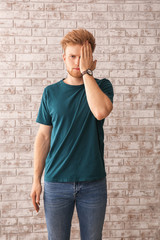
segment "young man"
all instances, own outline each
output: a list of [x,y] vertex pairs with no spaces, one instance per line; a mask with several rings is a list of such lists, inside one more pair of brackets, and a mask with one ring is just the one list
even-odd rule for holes
[[47,86],[44,90],[40,107],[36,121],[41,124],[35,141],[34,162],[34,180],[31,193],[33,204],[37,212],[39,211],[40,199],[40,195],[42,190],[41,183],[41,178],[45,165],[44,190],[44,206],[49,240],[69,240],[71,224],[74,208],[76,205],[80,226],[81,240],[98,240],[102,239],[102,232],[105,214],[107,198],[106,181],[106,175],[104,163],[104,137],[103,126],[105,118],[109,115],[112,110],[113,96],[113,90],[112,85],[109,80],[105,79],[100,80],[93,77],[93,71],[96,66],[96,61],[93,61],[92,54],[95,48],[95,40],[92,34],[84,29],[78,29],[70,32],[62,39],[61,43],[64,51],[63,58],[68,73],[67,77],[51,85]]

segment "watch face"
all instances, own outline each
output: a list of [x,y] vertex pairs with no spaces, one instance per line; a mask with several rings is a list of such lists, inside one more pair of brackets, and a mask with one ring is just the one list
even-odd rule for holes
[[92,70],[88,69],[87,72],[91,77],[93,74]]

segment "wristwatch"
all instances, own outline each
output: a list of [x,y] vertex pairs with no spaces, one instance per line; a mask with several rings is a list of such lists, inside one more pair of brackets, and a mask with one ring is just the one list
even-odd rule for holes
[[93,75],[93,71],[89,69],[86,70],[81,73],[83,77],[86,73],[87,74],[91,76]]

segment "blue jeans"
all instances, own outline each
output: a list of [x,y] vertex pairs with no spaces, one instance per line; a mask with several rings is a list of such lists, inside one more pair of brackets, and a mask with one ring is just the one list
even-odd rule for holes
[[80,225],[80,232],[82,240],[102,240],[102,232],[105,214],[107,200],[107,196],[106,177],[104,179],[92,182],[80,182],[68,183],[44,182],[44,205],[48,234],[48,240],[69,240],[70,238],[71,223],[75,205],[76,207]]

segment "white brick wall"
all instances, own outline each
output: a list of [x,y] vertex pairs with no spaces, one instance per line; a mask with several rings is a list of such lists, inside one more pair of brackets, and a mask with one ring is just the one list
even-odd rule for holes
[[[45,0],[0,0],[0,122],[0,159],[1,163],[0,176],[0,201],[1,233],[0,240],[46,240],[47,236],[42,199],[40,212],[36,215],[29,196],[33,179],[33,145],[38,127],[35,121],[44,87],[61,79],[65,74],[62,58],[62,50],[60,44],[60,40],[68,31],[78,27],[86,28],[93,33],[96,39],[97,45],[94,55],[98,61],[94,76],[101,78],[106,77],[113,83],[115,95],[114,102],[114,109],[110,116],[105,120],[105,162],[107,174],[108,190],[108,204],[105,219],[103,234],[103,240],[160,240],[160,221],[159,217],[160,199],[159,175],[160,171],[160,100],[159,96],[160,68],[160,0]],[[79,228],[77,216],[75,211],[73,220],[71,238],[73,240],[79,240]]]

